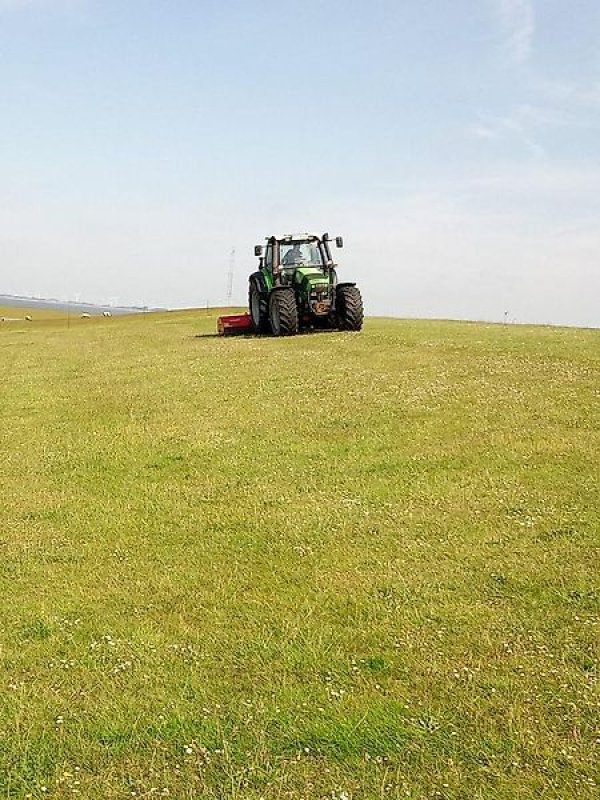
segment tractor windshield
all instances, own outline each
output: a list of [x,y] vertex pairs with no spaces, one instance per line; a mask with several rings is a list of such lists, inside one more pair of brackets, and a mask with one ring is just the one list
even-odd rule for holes
[[288,267],[311,266],[322,267],[323,264],[320,251],[317,242],[299,241],[297,242],[282,242],[280,245],[280,262],[282,267]]

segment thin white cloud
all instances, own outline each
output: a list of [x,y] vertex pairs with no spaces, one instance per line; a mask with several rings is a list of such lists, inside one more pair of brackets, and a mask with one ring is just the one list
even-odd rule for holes
[[[537,197],[539,201],[561,203],[567,199],[571,205],[573,212],[585,216],[590,210],[596,215],[599,208],[598,199],[600,195],[600,168],[580,167],[533,162],[527,167],[522,165],[504,166],[488,170],[482,174],[467,176],[461,183],[467,193],[486,191],[497,197],[502,193],[515,199],[530,200]],[[479,203],[478,199],[474,204],[475,209]]]
[[[600,109],[600,74],[584,75],[578,82],[561,79],[550,79],[546,77],[534,76],[531,80],[531,88],[544,98],[546,102],[563,109],[565,114],[581,126],[587,126],[590,122],[597,126]],[[593,115],[592,120],[587,117]]]
[[525,63],[532,56],[533,42],[535,30],[535,13],[533,3],[529,0],[493,0],[493,6],[501,27],[504,40],[504,49],[509,59],[513,62],[519,64]]
[[499,134],[497,128],[487,123],[476,123],[468,127],[468,133],[476,138],[490,141],[498,139]]
[[545,150],[535,137],[533,131],[549,124],[549,117],[544,115],[543,110],[527,105],[523,105],[514,108],[509,114],[503,116],[489,115],[469,127],[468,131],[470,135],[480,139],[490,141],[511,140],[523,147],[535,158],[539,158],[545,156]]
[[600,90],[593,85],[589,88],[583,86],[559,84],[555,85],[550,82],[536,79],[531,82],[531,93],[537,96],[535,101],[516,105],[503,114],[481,113],[476,121],[467,126],[467,133],[470,137],[491,143],[504,141],[522,145],[536,158],[544,156],[547,152],[541,142],[549,131],[565,131],[600,130]]

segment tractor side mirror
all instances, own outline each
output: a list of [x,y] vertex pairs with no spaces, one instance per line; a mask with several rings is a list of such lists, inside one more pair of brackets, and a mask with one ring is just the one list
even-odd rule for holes
[[254,255],[258,257],[260,257],[262,254],[262,249],[263,249],[261,245],[256,245],[254,248]]
[[337,236],[335,240],[336,244],[336,245],[338,248],[342,248],[343,246],[343,237],[339,236]]

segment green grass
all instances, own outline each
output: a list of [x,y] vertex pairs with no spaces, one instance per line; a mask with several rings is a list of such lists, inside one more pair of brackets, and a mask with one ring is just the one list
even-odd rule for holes
[[[31,328],[50,327],[70,328],[71,326],[88,325],[101,319],[101,313],[96,317],[88,319],[82,319],[80,311],[38,307],[6,306],[0,305],[0,318],[4,317],[4,322],[0,322],[0,333],[6,334],[9,330],[13,332],[18,331],[25,331]],[[26,320],[25,316],[30,316],[32,320]]]
[[362,334],[313,334],[289,339],[213,337],[214,315],[187,312],[81,321],[67,328],[62,320],[0,327],[0,797],[7,798],[295,798],[463,798],[597,798],[599,789],[600,738],[598,676],[600,625],[599,479],[600,331],[439,322],[369,320]]

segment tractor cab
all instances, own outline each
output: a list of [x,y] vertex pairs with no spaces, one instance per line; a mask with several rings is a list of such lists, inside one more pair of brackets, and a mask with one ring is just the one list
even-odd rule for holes
[[[296,269],[302,267],[320,271],[325,274],[334,267],[329,246],[330,237],[326,233],[322,237],[305,233],[303,234],[292,234],[279,237],[275,236],[269,237],[263,254],[263,248],[260,244],[255,247],[255,255],[260,256],[260,269],[268,273],[273,279],[273,285],[280,283],[288,284],[293,282],[293,276]],[[342,237],[336,237],[336,244],[339,248],[343,245]]]

